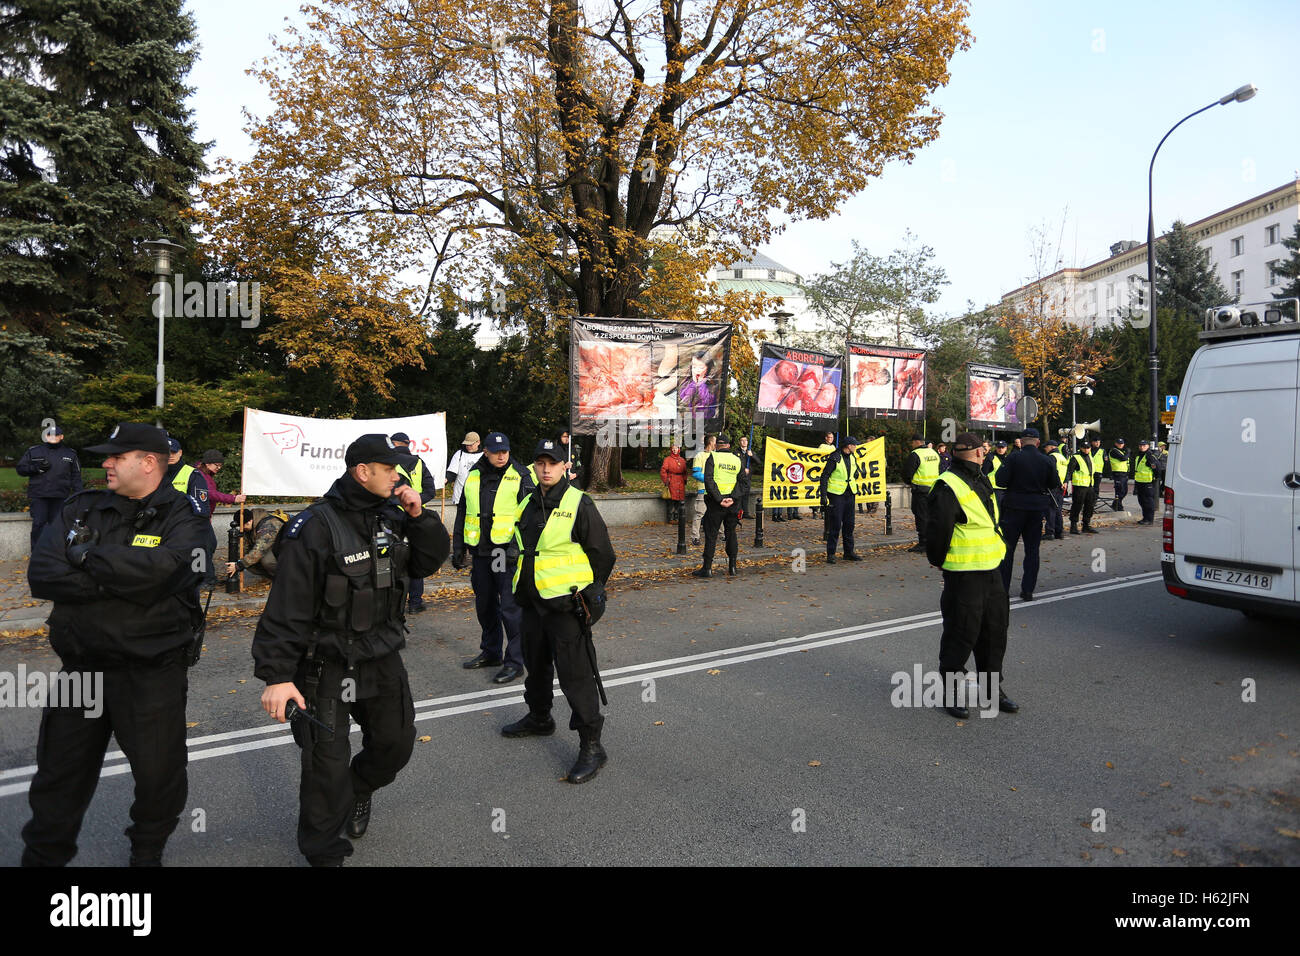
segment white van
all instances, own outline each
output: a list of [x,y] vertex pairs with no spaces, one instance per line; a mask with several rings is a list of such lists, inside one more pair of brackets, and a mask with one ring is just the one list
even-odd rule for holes
[[1162,571],[1167,591],[1179,597],[1242,611],[1249,616],[1300,617],[1297,565],[1300,561],[1300,324],[1296,319],[1297,299],[1208,310],[1202,346],[1193,356],[1185,377],[1170,438],[1164,501]]

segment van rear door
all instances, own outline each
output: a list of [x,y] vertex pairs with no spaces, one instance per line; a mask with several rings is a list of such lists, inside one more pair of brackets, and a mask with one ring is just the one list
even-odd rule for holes
[[1166,482],[1174,490],[1174,575],[1187,586],[1227,592],[1246,598],[1297,601],[1297,527],[1300,523],[1300,495],[1286,484],[1287,475],[1297,471],[1300,439],[1300,336],[1285,335],[1252,341],[1236,341],[1206,346],[1193,357],[1180,398],[1175,431],[1179,438]]

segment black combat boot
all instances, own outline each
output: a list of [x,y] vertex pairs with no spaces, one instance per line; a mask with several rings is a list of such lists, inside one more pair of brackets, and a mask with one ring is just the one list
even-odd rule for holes
[[584,737],[581,740],[579,753],[576,761],[570,770],[566,779],[573,784],[580,784],[592,779],[607,762],[607,754],[600,742],[599,737]]
[[520,720],[504,726],[501,730],[502,736],[514,738],[532,736],[550,736],[556,731],[556,725],[549,713],[540,715],[530,712]]
[[371,795],[356,799],[353,811],[347,822],[346,833],[351,839],[358,839],[364,836],[367,830],[371,812]]

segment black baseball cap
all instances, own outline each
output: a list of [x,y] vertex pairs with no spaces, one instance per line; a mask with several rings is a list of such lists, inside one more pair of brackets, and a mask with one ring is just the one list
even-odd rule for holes
[[953,451],[971,451],[977,449],[982,448],[984,443],[980,437],[970,432],[964,432],[956,435],[953,446]]
[[173,454],[182,451],[182,447],[179,441],[175,438],[167,437],[167,439],[169,453]]
[[1031,427],[1025,429],[1021,436],[1024,439],[1037,439],[1042,437],[1037,429]]
[[564,461],[563,444],[559,439],[551,439],[547,438],[538,442],[533,455],[533,460],[543,457],[548,457],[557,462]]
[[1115,440],[1115,444],[1125,444],[1126,440],[1125,439],[1121,437],[1122,438],[1116,438]]
[[345,454],[345,463],[348,468],[361,463],[377,463],[397,465],[406,460],[408,456],[400,449],[396,448],[390,438],[382,434],[367,434],[361,436],[347,447]]
[[1051,446],[1055,446],[1060,444],[1059,440],[1055,438],[1049,437],[1043,439],[1041,443],[1043,447]]
[[923,436],[918,433],[913,433],[910,440],[924,443],[926,440]]
[[839,444],[841,448],[852,446],[857,446],[861,444],[858,438],[850,435],[845,435],[840,440]]
[[484,443],[484,447],[487,452],[495,452],[510,451],[510,443],[508,437],[504,434],[500,432],[493,432],[488,434]]
[[400,441],[409,443],[411,438],[404,432],[398,432],[392,434],[390,437],[393,442],[397,442]]
[[1004,439],[998,439],[995,443],[995,447],[999,447],[1003,448],[1008,447],[1008,442]]
[[130,451],[142,451],[165,455],[169,454],[169,439],[161,428],[139,423],[119,423],[113,430],[105,443],[84,449],[93,454],[115,455]]
[[720,433],[716,439],[716,443],[719,447],[724,446],[729,447],[731,443],[729,437],[724,433]]
[[1138,445],[1150,445],[1149,439],[1143,438],[1138,441]]

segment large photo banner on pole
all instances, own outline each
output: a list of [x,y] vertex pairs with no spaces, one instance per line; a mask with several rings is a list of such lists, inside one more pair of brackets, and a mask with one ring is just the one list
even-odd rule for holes
[[924,420],[926,393],[926,350],[880,346],[849,342],[847,346],[847,371],[849,382],[847,401],[849,418]]
[[410,436],[409,451],[422,459],[430,473],[424,480],[427,487],[443,488],[447,463],[446,418],[444,413],[371,420],[352,420],[316,419],[245,408],[241,487],[245,494],[266,496],[318,497],[346,470],[344,458],[347,446],[363,434],[404,432]]
[[[818,492],[824,464],[831,453],[812,448],[788,443],[769,437],[764,444],[761,507],[776,508],[806,506],[819,506]],[[883,436],[856,447],[850,481],[856,502],[882,502],[886,495],[885,442]]]
[[760,378],[754,420],[757,425],[800,428],[821,428],[837,433],[844,356],[764,343],[761,354]]
[[729,353],[732,328],[729,324],[592,318],[571,319],[570,377],[571,429],[575,435],[602,435],[608,445],[627,448],[653,443],[646,440],[655,435],[654,444],[664,444],[679,435],[688,449],[702,443],[703,433],[719,431],[722,421],[724,395],[730,378]]
[[967,426],[973,428],[999,428],[1012,431],[1023,431],[1025,426],[1023,400],[1025,395],[1023,370],[1018,369],[967,363]]

